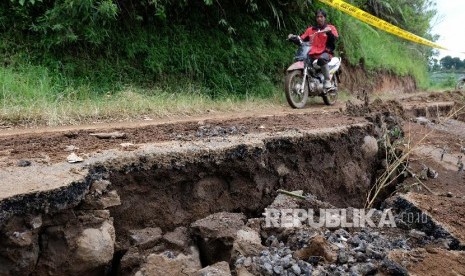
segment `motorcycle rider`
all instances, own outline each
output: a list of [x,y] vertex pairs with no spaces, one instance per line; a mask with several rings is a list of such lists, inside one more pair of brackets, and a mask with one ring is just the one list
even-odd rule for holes
[[[300,37],[304,41],[311,41],[311,48],[309,52],[310,60],[313,64],[314,59],[318,59],[317,63],[321,68],[321,70],[324,76],[324,86],[325,90],[330,90],[332,86],[330,79],[331,79],[328,64],[332,57],[335,49],[335,44],[338,37],[338,33],[336,28],[332,25],[326,23],[327,15],[323,9],[319,9],[315,12],[315,16],[317,25],[313,26],[309,26],[306,30]],[[290,38],[293,35],[289,35]]]

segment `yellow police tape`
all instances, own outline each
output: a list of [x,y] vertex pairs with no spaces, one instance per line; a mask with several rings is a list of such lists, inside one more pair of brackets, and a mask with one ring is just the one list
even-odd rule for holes
[[414,42],[435,48],[446,50],[448,49],[435,43],[418,36],[402,29],[364,11],[343,1],[339,0],[318,0],[321,2],[329,5],[350,15],[366,23],[397,36]]

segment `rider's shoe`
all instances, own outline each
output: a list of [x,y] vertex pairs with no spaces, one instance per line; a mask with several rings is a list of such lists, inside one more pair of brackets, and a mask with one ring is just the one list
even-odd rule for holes
[[333,86],[330,80],[325,80],[324,83],[323,88],[328,90],[329,89],[333,88]]

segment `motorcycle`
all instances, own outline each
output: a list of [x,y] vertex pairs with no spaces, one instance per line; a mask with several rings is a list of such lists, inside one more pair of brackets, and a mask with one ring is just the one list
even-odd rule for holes
[[455,89],[461,91],[465,90],[465,76],[463,76],[457,81]]
[[326,89],[324,87],[324,78],[316,59],[311,65],[308,54],[311,47],[311,42],[303,42],[300,36],[292,35],[287,39],[299,46],[294,58],[295,62],[287,68],[285,82],[285,92],[286,98],[290,106],[298,109],[303,108],[306,104],[308,97],[321,96],[326,105],[332,105],[337,101],[338,93],[338,84],[340,81],[340,76],[341,72],[340,68],[341,64],[341,58],[334,56],[328,64],[330,71],[332,88]]

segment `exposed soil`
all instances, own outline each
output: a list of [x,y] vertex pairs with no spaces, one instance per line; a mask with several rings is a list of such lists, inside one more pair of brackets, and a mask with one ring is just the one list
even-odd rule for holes
[[418,249],[411,251],[406,251],[396,250],[389,255],[392,259],[405,266],[412,275],[442,275],[446,276],[453,275],[465,275],[465,252],[461,251],[449,251],[441,249],[431,248],[424,249]]
[[[290,114],[282,116],[278,113],[262,114],[255,117],[236,119],[224,119],[220,120],[207,118],[193,119],[189,122],[177,123],[168,123],[158,124],[154,122],[150,125],[136,128],[132,127],[121,128],[96,128],[88,130],[81,130],[77,127],[72,130],[38,133],[30,133],[18,135],[10,135],[4,132],[0,136],[0,166],[15,166],[18,160],[24,159],[39,163],[53,163],[65,161],[70,152],[65,150],[69,145],[78,148],[74,150],[79,156],[113,148],[122,149],[121,143],[133,143],[135,147],[129,147],[128,150],[135,149],[140,144],[168,141],[184,141],[207,140],[214,137],[225,138],[229,136],[257,133],[278,132],[288,130],[299,129],[330,128],[364,121],[364,119],[345,116],[333,110],[331,113],[323,112],[316,114],[312,111],[308,111],[304,114]],[[115,131],[124,133],[126,137],[122,139],[100,139],[89,134],[96,133],[106,133]]]
[[[269,253],[284,259],[290,250],[299,251],[296,240],[305,237],[306,243],[311,241],[307,233],[270,232],[262,231],[252,222],[276,199],[278,189],[303,190],[329,206],[342,207],[363,207],[366,195],[383,165],[383,155],[378,152],[372,155],[368,153],[366,138],[380,138],[386,130],[392,134],[391,125],[401,122],[404,138],[397,141],[403,149],[413,149],[408,159],[408,177],[394,181],[382,196],[407,193],[408,203],[429,216],[431,233],[414,225],[383,231],[319,232],[321,247],[327,247],[326,243],[341,244],[356,258],[350,271],[356,274],[369,275],[371,271],[381,271],[391,263],[382,261],[382,256],[390,251],[389,257],[415,275],[464,275],[464,252],[445,249],[465,249],[465,173],[458,170],[458,156],[465,155],[465,130],[464,94],[459,91],[429,95],[417,94],[400,96],[396,99],[367,101],[365,92],[345,105],[326,108],[320,105],[298,111],[268,110],[250,114],[220,114],[170,122],[159,120],[129,124],[102,124],[98,126],[26,129],[9,128],[0,132],[0,174],[22,174],[15,183],[6,183],[5,187],[22,187],[21,192],[12,194],[0,202],[8,222],[0,227],[0,248],[15,248],[1,253],[10,258],[7,263],[19,273],[35,271],[37,275],[52,273],[86,273],[98,275],[118,268],[121,262],[132,272],[158,266],[149,260],[164,260],[162,255],[147,255],[178,246],[186,254],[189,242],[182,243],[191,224],[211,214],[225,211],[245,214],[248,226],[259,233]],[[28,180],[37,177],[38,172],[53,175],[53,169],[61,168],[74,178],[56,175],[54,181],[74,181],[72,185],[56,191],[44,184],[44,190],[55,191],[47,195],[40,194],[40,187],[30,190],[38,193],[28,197]],[[347,237],[365,239],[383,253],[370,261],[369,254],[355,254],[358,245],[347,243]],[[325,262],[315,261],[313,271],[333,273],[349,272],[348,264],[329,265],[334,257],[330,251]],[[69,169],[66,159],[72,152],[94,164]],[[99,256],[108,256],[99,260],[87,246],[96,235],[104,241]],[[121,157],[100,162],[95,155],[109,155],[114,150]],[[236,256],[226,255],[241,266],[249,261],[242,253]],[[242,266],[264,272],[267,268],[255,258],[254,266]],[[454,246],[442,246],[443,239],[454,239]],[[96,138],[95,133],[109,133],[109,139]],[[15,257],[25,261],[20,268],[14,266]],[[141,241],[139,235],[151,234],[150,241]],[[311,268],[311,256],[307,263],[295,270]],[[60,250],[66,251],[67,257],[60,264]],[[410,234],[426,236],[410,240],[405,236]],[[42,205],[43,196],[56,198]],[[86,261],[97,261],[94,267],[86,267]],[[201,248],[200,254],[205,266],[205,250]],[[434,171],[433,176],[422,177],[426,171]],[[73,259],[84,266],[72,266]],[[23,201],[31,202],[30,206],[22,206]],[[70,271],[59,268],[71,265]],[[84,177],[87,169],[93,174]],[[107,264],[113,257],[114,266]],[[438,238],[434,233],[446,234]],[[411,230],[425,231],[419,234]]]

